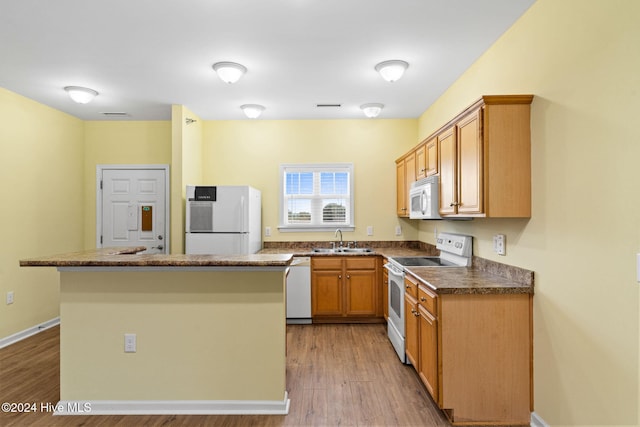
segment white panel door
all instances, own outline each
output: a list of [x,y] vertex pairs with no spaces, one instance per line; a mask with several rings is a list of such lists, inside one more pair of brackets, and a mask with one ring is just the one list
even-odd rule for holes
[[143,253],[166,253],[166,215],[167,209],[166,202],[166,170],[158,169],[102,169],[101,188],[101,221],[97,222],[102,224],[100,247],[131,246],[144,246],[148,249]]

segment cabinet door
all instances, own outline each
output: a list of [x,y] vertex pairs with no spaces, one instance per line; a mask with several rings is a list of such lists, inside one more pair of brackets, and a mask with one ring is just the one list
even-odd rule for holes
[[375,316],[377,311],[376,296],[377,298],[376,287],[376,283],[375,270],[364,270],[360,271],[356,270],[347,270],[345,279],[346,293],[346,307],[345,314],[348,316]]
[[443,215],[456,213],[457,177],[456,158],[457,158],[454,129],[453,127],[441,133],[437,138],[438,142],[438,151],[439,159],[438,163],[440,172],[440,192],[439,196],[440,212]]
[[437,319],[423,307],[419,305],[419,360],[418,369],[419,375],[434,400],[438,403],[439,395],[438,376]]
[[438,173],[438,147],[437,138],[434,138],[426,143],[426,176],[430,176]]
[[420,145],[416,150],[416,180],[417,180],[427,177],[427,147],[426,143]]
[[408,190],[406,188],[405,163],[403,159],[398,161],[396,165],[396,181],[397,203],[397,217],[408,217],[409,213],[407,209]]
[[315,271],[312,276],[312,316],[321,316],[323,315],[338,316],[342,315],[343,300],[342,293],[342,275],[341,271]]
[[407,205],[408,203],[408,193],[410,189],[412,184],[416,181],[416,155],[415,151],[405,157],[405,163],[405,196],[407,199]]
[[419,322],[418,305],[417,300],[407,293],[405,293],[405,352],[409,361],[419,373]]
[[457,123],[458,171],[458,183],[457,212],[460,214],[474,214],[483,212],[483,201],[482,138],[480,132],[480,110],[475,111]]

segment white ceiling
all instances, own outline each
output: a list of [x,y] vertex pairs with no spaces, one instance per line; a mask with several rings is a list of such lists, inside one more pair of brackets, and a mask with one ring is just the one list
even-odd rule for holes
[[[379,118],[417,118],[432,103],[532,5],[535,0],[107,0],[0,0],[0,86],[85,120],[111,120],[103,112],[127,112],[126,120],[170,120],[172,104],[183,104],[204,120],[244,119],[240,104],[257,103],[267,107],[261,119],[315,119],[364,118],[359,105],[377,101],[386,105]],[[236,61],[249,68],[247,73],[237,84],[229,85],[218,79],[211,66],[218,61]],[[403,78],[395,83],[385,82],[373,68],[377,63],[388,59],[403,59],[411,65]],[[70,85],[90,87],[101,94],[89,104],[83,105],[73,103],[62,88]],[[341,108],[317,108],[318,103],[341,104]]]

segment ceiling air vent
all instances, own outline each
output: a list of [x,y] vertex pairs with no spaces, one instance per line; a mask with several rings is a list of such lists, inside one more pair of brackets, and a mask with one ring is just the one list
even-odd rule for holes
[[109,117],[125,117],[129,116],[129,114],[125,112],[103,112],[100,114],[102,114]]
[[341,104],[331,104],[328,103],[324,104],[316,104],[316,107],[321,108],[340,108],[341,106]]

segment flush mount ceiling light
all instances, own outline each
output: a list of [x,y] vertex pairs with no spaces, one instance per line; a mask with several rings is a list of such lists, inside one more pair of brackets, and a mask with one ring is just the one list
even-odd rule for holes
[[240,64],[231,62],[220,62],[213,64],[212,68],[213,68],[221,80],[229,84],[237,82],[246,72],[247,68]]
[[399,80],[403,75],[405,71],[409,65],[407,62],[400,60],[390,60],[379,63],[375,66],[375,70],[379,72],[384,79],[389,82],[393,82]]
[[259,117],[265,109],[265,107],[261,105],[255,104],[245,104],[240,107],[248,118],[254,119]]
[[369,104],[364,104],[360,106],[366,116],[370,118],[374,118],[378,116],[383,108],[384,108],[384,105],[380,103],[367,103]]
[[98,95],[98,92],[92,89],[83,87],[75,86],[68,86],[63,88],[67,92],[71,99],[77,103],[84,104],[89,103],[94,97]]

